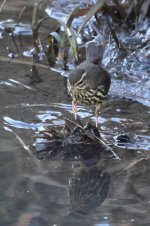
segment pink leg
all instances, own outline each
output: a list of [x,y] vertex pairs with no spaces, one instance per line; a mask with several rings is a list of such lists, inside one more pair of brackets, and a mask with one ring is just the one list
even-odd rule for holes
[[98,127],[98,115],[96,115],[96,127]]
[[99,113],[101,105],[102,104],[98,104],[97,103],[95,112],[96,120],[96,127],[98,127],[98,121]]
[[77,112],[77,101],[74,99],[73,98],[72,105],[72,112],[75,113]]

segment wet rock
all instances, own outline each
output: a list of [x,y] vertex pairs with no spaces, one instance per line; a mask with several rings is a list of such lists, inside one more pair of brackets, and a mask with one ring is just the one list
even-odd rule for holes
[[134,134],[129,132],[130,133],[124,133],[117,136],[115,138],[117,141],[118,142],[124,143],[129,142],[135,142],[135,135]]

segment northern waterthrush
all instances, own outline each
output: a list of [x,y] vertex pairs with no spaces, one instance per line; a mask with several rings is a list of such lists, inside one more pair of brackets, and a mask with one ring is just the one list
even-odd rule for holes
[[77,110],[76,105],[77,107],[77,103],[79,103],[84,104],[88,106],[93,105],[95,106],[96,124],[96,128],[98,124],[98,117],[100,108],[103,101],[108,93],[110,87],[111,79],[110,74],[101,66],[99,64],[98,60],[93,59],[95,60],[90,59],[83,62],[75,69],[71,72],[68,78],[68,90],[71,95],[73,99],[72,104],[72,111],[75,113]]

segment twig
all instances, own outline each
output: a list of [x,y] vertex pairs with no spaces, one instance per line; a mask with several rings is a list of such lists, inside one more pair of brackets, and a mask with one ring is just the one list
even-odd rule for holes
[[122,49],[122,47],[116,34],[114,27],[112,27],[110,22],[106,14],[105,15],[106,21],[110,29],[112,35],[114,39],[114,40],[116,43],[119,49]]
[[8,131],[13,133],[16,137],[19,142],[23,148],[24,149],[27,151],[30,156],[33,156],[32,152],[30,150],[26,144],[24,142],[20,136],[16,134],[13,130],[7,127],[4,127],[4,129]]
[[24,6],[21,10],[17,19],[18,23],[19,23],[23,14],[26,9],[26,6]]
[[19,53],[19,49],[17,45],[15,37],[13,32],[12,30],[11,36],[13,43],[17,51],[17,53]]
[[98,142],[99,141],[107,148],[105,149],[109,151],[112,152],[112,154],[117,158],[115,159],[121,160],[119,156],[106,144],[103,140],[98,137],[94,135],[97,140],[98,138]]
[[150,4],[150,0],[146,0],[148,1],[143,1],[142,6],[141,4],[141,9],[139,14],[138,23],[137,21],[137,26],[142,23],[148,12]]
[[[74,11],[73,16],[74,18],[78,18],[78,17],[87,15],[87,14],[91,9],[93,5],[90,7],[82,8],[78,10]],[[118,6],[115,4],[109,3],[111,4],[107,4],[107,6],[109,9],[110,10],[114,11],[118,11]],[[128,3],[120,3],[120,6],[123,7],[121,8],[125,10],[126,9],[129,7]],[[100,13],[104,11],[104,10],[101,6],[97,11],[96,13]]]
[[[0,56],[0,61],[14,63],[27,65],[31,66],[34,64],[32,63],[34,62],[25,60],[17,59],[11,59],[8,57]],[[47,69],[49,69],[49,66],[44,64],[38,63],[36,63],[36,66]]]
[[13,133],[16,137],[16,138],[19,142],[23,148],[25,150],[26,150],[29,155],[32,159],[36,165],[40,173],[41,171],[42,173],[41,164],[40,163],[33,154],[31,150],[29,148],[25,143],[21,137],[11,129],[10,128],[5,126],[4,128],[5,130]]
[[80,128],[83,129],[83,126],[82,126],[75,122],[65,117],[63,118],[70,122],[74,124]]
[[36,24],[38,24],[37,21],[38,4],[39,3],[35,3],[34,5],[32,17],[32,31],[33,45],[37,53],[41,52],[40,51],[39,46],[39,37],[38,30],[39,26]]
[[[111,153],[112,151],[112,154],[117,158],[115,159],[121,160],[119,156],[106,144],[103,140],[98,137],[93,133],[94,137],[101,143],[103,144],[107,151],[108,149]],[[77,123],[65,117],[64,116],[65,119],[74,124],[80,128],[82,129],[84,128]]]
[[1,13],[4,6],[6,2],[6,0],[4,0],[1,5],[0,8],[0,13]]
[[127,170],[128,170],[133,167],[138,163],[144,160],[149,160],[150,158],[150,157],[145,157],[147,158],[141,157],[143,158],[137,159],[135,160],[128,165],[124,170],[124,171]]

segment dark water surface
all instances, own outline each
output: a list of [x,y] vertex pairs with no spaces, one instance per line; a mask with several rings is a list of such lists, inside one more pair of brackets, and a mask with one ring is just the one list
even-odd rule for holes
[[[108,155],[100,159],[96,166],[86,166],[76,158],[69,160],[65,160],[61,157],[50,160],[38,160],[33,153],[35,150],[35,135],[37,131],[43,128],[44,123],[48,123],[52,126],[60,126],[61,129],[64,124],[64,118],[71,110],[71,99],[67,97],[66,81],[66,77],[47,68],[38,67],[38,80],[34,78],[31,71],[31,65],[27,65],[20,63],[14,63],[4,59],[8,54],[6,46],[15,49],[9,35],[4,35],[0,41],[0,159],[0,226],[55,226],[59,225],[70,226],[76,225],[87,226],[150,226],[150,161],[149,157],[150,149],[150,107],[149,100],[150,96],[148,72],[142,72],[145,76],[139,81],[136,76],[130,77],[130,72],[123,80],[118,76],[114,76],[115,67],[112,78],[112,84],[108,101],[104,104],[99,118],[101,135],[103,139],[117,154],[121,160],[117,160]],[[2,35],[5,25],[4,21],[7,19],[14,19],[20,7],[24,6],[24,1],[8,1],[1,16],[0,31]],[[21,27],[25,34],[23,38],[24,47],[24,51],[30,49],[32,41],[30,34],[30,21],[32,10],[32,0],[26,13],[25,13]],[[90,119],[94,122],[95,119],[92,111],[81,106],[78,114],[86,121]],[[118,135],[126,133],[132,138],[125,142],[117,139]],[[40,14],[46,5],[41,3],[41,9]],[[121,73],[128,65],[124,64],[122,66]],[[89,202],[84,202],[87,193]],[[132,71],[136,67],[132,61]],[[75,163],[80,165],[80,167],[75,168]],[[18,28],[15,25],[16,33]],[[68,189],[72,189],[70,194]],[[99,190],[98,197],[96,191]]]

